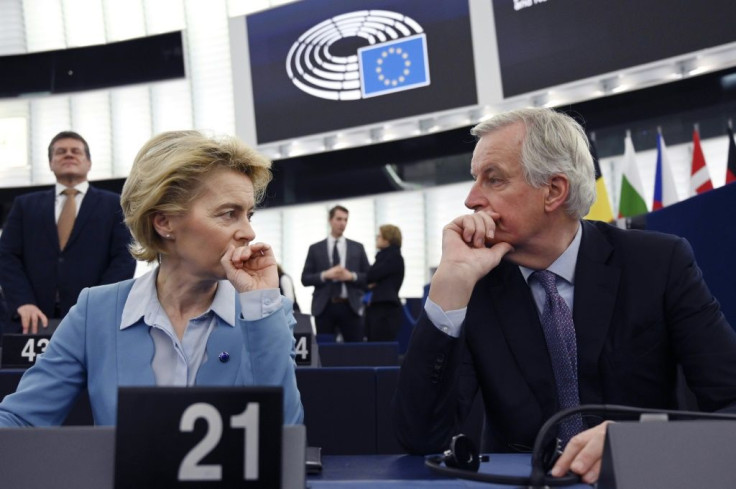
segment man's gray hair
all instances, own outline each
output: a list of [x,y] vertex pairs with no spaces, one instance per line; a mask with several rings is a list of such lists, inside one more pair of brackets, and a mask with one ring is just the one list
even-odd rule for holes
[[538,188],[548,183],[555,174],[564,174],[568,178],[570,185],[569,193],[565,206],[566,213],[572,217],[580,219],[587,215],[591,206],[595,200],[595,170],[587,137],[582,127],[572,117],[548,108],[524,108],[495,115],[489,119],[479,123],[471,129],[471,134],[479,138],[491,132],[519,122],[526,128],[521,150],[521,162],[526,181],[533,187]]

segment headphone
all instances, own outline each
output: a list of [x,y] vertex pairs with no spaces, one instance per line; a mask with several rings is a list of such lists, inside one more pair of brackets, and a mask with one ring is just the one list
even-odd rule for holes
[[441,455],[428,456],[425,460],[425,465],[433,472],[450,477],[497,484],[520,486],[534,488],[565,486],[580,483],[581,479],[577,474],[569,473],[561,477],[553,477],[547,474],[562,452],[561,442],[557,438],[550,451],[544,446],[550,431],[560,421],[568,416],[579,413],[615,413],[628,415],[661,414],[676,417],[736,420],[736,414],[703,413],[686,411],[660,410],[613,405],[583,405],[561,411],[550,417],[539,430],[534,443],[531,461],[532,470],[530,476],[516,476],[478,472],[480,462],[489,460],[487,455],[479,455],[471,439],[463,434],[456,435],[452,438],[449,449]]

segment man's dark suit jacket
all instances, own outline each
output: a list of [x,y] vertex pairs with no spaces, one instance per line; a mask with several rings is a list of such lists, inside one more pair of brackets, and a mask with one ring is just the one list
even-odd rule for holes
[[[328,253],[327,239],[310,245],[302,274],[301,281],[304,286],[314,286],[311,310],[313,316],[319,316],[325,309],[331,298],[331,281],[323,282],[320,277],[321,272],[332,267],[332,261]],[[363,245],[356,241],[346,239],[346,252],[345,268],[357,274],[357,281],[346,281],[349,303],[353,311],[357,314],[361,314],[363,292],[366,285],[366,274],[370,265],[367,258]]]
[[[583,233],[575,273],[573,317],[577,336],[579,392],[581,404],[616,404],[654,408],[676,408],[676,367],[679,362],[702,410],[720,410],[736,404],[736,335],[706,286],[687,240],[675,236],[643,231],[625,231],[603,223],[583,221]],[[479,387],[484,399],[486,419],[485,450],[503,452],[530,448],[542,423],[559,409],[553,371],[538,313],[528,286],[517,265],[505,261],[478,282],[470,300],[460,338],[455,339],[439,331],[423,314],[413,333],[401,370],[395,401],[395,423],[399,440],[412,453],[436,453],[446,449],[458,426],[465,417]],[[590,427],[602,419],[583,418]]]
[[370,289],[372,294],[371,299],[371,303],[388,303],[401,304],[399,297],[399,291],[403,282],[405,270],[404,261],[399,247],[391,245],[381,250],[376,255],[376,259],[374,263],[368,271],[366,280],[368,284],[375,283],[376,285]]
[[[60,250],[55,219],[55,190],[51,189],[22,195],[15,199],[0,237],[0,280],[11,317],[15,315],[18,307],[25,304],[35,304],[49,318],[53,316],[58,288],[60,309],[62,316],[74,305],[81,290],[86,287],[116,282],[134,277],[136,262],[127,250],[132,238],[124,224],[119,195],[90,186],[83,199],[68,242],[64,250]],[[16,321],[14,327],[18,327],[20,323]]]

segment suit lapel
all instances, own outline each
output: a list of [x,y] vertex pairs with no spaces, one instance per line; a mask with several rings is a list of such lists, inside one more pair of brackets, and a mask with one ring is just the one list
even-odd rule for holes
[[87,192],[82,201],[82,203],[74,223],[70,237],[67,246],[73,242],[81,232],[82,228],[86,225],[94,211],[97,209],[100,197],[96,190],[91,186],[89,186]]
[[[239,367],[243,361],[243,334],[239,327],[232,327],[224,322],[218,317],[216,326],[209,337],[206,349],[207,359],[201,366],[197,374],[196,383],[204,385],[236,385],[243,382],[238,380]],[[228,359],[224,362],[219,358],[222,353],[227,353]],[[240,316],[239,311],[236,317]]]
[[[118,386],[151,386],[155,385],[155,378],[152,367],[152,361],[154,353],[154,344],[149,332],[149,328],[141,318],[137,323],[125,329],[117,331],[117,366]],[[117,319],[115,324],[120,325],[124,306],[134,281],[130,280],[127,284],[120,286],[118,294]]]
[[328,269],[332,267],[332,251],[329,245],[329,240],[325,239],[322,243],[321,248],[323,252],[324,265],[325,265],[323,269]]
[[[241,328],[241,306],[239,298],[235,296],[235,327],[231,326],[216,316],[217,323],[208,340],[206,348],[206,360],[199,369],[195,383],[199,385],[242,385],[245,379],[239,378],[240,366],[250,359],[244,358],[244,334]],[[227,358],[224,362],[220,357],[223,353],[227,353]]]
[[350,240],[346,239],[346,268],[350,270],[355,270],[358,268],[354,262],[353,264],[354,252],[355,250]]
[[[557,402],[556,388],[550,358],[547,350],[546,343],[534,302],[529,288],[517,266],[504,261],[503,272],[492,276],[490,296],[509,348],[516,361],[516,365],[540,405],[540,411],[542,406],[556,406]],[[545,418],[554,413],[541,410]]]
[[583,221],[583,234],[575,272],[575,283],[573,320],[575,325],[578,349],[578,372],[581,403],[599,403],[603,400],[600,385],[598,362],[607,337],[614,309],[621,271],[616,267],[606,263],[613,252],[613,247],[593,224]]
[[123,386],[139,385],[144,386],[155,386],[155,378],[152,367],[152,361],[154,353],[153,341],[149,333],[149,328],[141,319],[138,323],[123,330],[118,330],[117,356],[118,385]]
[[42,222],[42,227],[45,231],[46,235],[50,242],[57,250],[60,248],[55,213],[55,205],[56,201],[55,188],[53,188],[42,196],[41,201],[39,204],[39,209]]

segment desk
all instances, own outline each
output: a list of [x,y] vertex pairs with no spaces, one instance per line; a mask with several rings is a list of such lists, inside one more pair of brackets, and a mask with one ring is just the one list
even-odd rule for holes
[[[404,455],[376,455],[348,456],[328,455],[323,457],[323,472],[319,475],[310,475],[307,479],[307,487],[311,489],[367,489],[376,487],[386,489],[432,489],[436,488],[449,489],[469,488],[478,489],[507,489],[512,486],[497,485],[479,482],[447,478],[433,473],[424,466],[424,457]],[[530,456],[526,454],[491,454],[489,462],[481,464],[480,472],[524,476],[530,473]],[[566,487],[573,489],[591,489],[586,483]]]
[[[309,446],[322,446],[323,454],[338,455],[383,454],[400,453],[402,450],[394,435],[391,419],[391,403],[399,372],[399,367],[352,367],[318,368],[300,367],[295,371],[305,411],[305,423],[307,427]],[[81,394],[66,420],[67,425],[92,425],[92,414],[86,389]],[[468,434],[479,447],[483,418],[482,400],[479,394],[474,404],[471,413],[461,431]],[[0,369],[0,401],[6,395],[14,392],[25,369]]]

